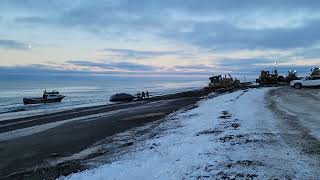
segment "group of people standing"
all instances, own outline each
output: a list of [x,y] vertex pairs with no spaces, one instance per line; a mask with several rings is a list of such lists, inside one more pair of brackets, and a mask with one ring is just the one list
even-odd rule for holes
[[137,93],[137,97],[138,99],[142,99],[149,98],[149,93],[147,90],[146,92],[142,91],[141,93],[139,92]]

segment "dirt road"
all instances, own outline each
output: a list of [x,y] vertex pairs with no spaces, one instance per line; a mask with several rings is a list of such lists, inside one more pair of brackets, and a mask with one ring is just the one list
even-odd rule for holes
[[269,92],[269,106],[279,119],[279,125],[285,133],[289,134],[291,135],[286,138],[288,143],[294,146],[302,148],[303,151],[311,154],[315,154],[320,155],[320,89],[295,89],[288,87],[284,87]]

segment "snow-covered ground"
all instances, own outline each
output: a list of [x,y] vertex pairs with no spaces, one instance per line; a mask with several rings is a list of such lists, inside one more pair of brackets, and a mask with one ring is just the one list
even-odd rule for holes
[[297,148],[288,145],[284,139],[292,132],[287,132],[283,137],[283,130],[278,126],[279,121],[267,105],[265,96],[270,89],[265,88],[263,89],[253,89],[241,91],[223,95],[200,102],[198,107],[189,111],[181,113],[163,123],[162,126],[168,126],[167,130],[154,138],[148,140],[141,144],[137,144],[135,148],[112,163],[103,165],[97,168],[77,173],[60,179],[75,180],[132,179],[221,179],[235,178],[240,179],[316,179],[320,176],[319,155],[312,155],[302,152]]

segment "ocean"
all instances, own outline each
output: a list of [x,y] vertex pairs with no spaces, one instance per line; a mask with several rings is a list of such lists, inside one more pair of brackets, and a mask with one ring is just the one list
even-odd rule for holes
[[[13,77],[0,78],[0,120],[50,112],[54,112],[81,107],[109,104],[109,97],[116,93],[127,93],[135,95],[140,91],[149,91],[150,95],[153,96],[179,92],[197,89],[204,87],[208,82],[207,78],[199,77],[190,78],[180,77],[121,77],[103,76],[99,75],[95,76],[89,75],[70,76],[26,77],[22,75],[18,75]],[[66,96],[61,103],[55,103],[28,105],[24,105],[22,101],[23,97],[41,97],[43,92],[46,88],[47,91],[56,90]]]

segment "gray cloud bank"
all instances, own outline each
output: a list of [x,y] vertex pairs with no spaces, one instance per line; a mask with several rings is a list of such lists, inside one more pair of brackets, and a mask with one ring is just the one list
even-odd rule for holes
[[[319,14],[320,6],[320,2],[309,0],[304,1],[294,0],[287,0],[269,1],[271,0],[251,1],[247,0],[241,1],[223,0],[225,1],[205,0],[201,1],[191,0],[165,0],[161,1],[155,0],[127,1],[128,0],[111,1],[107,0],[89,1],[77,1],[77,3],[69,1],[35,1],[29,0],[24,2],[13,0],[5,0],[3,8],[19,8],[19,10],[28,12],[32,10],[35,14],[28,16],[16,17],[15,21],[20,24],[35,24],[45,26],[57,26],[67,28],[74,28],[85,29],[102,37],[117,35],[118,37],[129,36],[133,33],[140,34],[151,34],[172,40],[179,41],[210,49],[286,49],[312,46],[319,42],[320,34],[320,18]],[[255,23],[262,27],[252,28]],[[49,13],[44,13],[47,9]],[[284,27],[280,24],[286,24]]]
[[107,70],[113,70],[132,71],[151,71],[155,70],[155,67],[141,64],[125,62],[99,62],[72,60],[73,61],[68,61],[69,64],[71,64],[84,67],[94,67],[101,68]]
[[124,49],[106,48],[108,49],[103,49],[102,51],[124,58],[128,58],[133,59],[131,58],[140,59],[140,58],[142,59],[155,57],[166,56],[175,55],[186,56],[190,54],[179,51],[146,51],[130,49]]
[[28,44],[21,42],[20,42],[13,40],[0,39],[0,48],[7,49],[23,50],[27,50],[28,48]]
[[[10,12],[21,12],[11,18],[1,15],[1,22],[8,21],[14,23],[19,27],[29,28],[35,26],[45,27],[49,29],[53,28],[72,29],[91,33],[102,39],[114,38],[112,40],[123,39],[128,40],[140,37],[155,37],[182,44],[190,45],[211,52],[231,52],[235,50],[268,50],[291,51],[293,55],[289,57],[279,57],[281,62],[290,64],[294,56],[319,60],[320,32],[320,1],[308,0],[262,0],[258,1],[246,0],[241,1],[229,0],[200,0],[141,0],[137,1],[123,0],[114,1],[106,0],[86,1],[88,0],[73,1],[57,0],[53,1],[45,0],[41,1],[33,0],[3,0],[0,7],[0,11],[10,14]],[[243,72],[256,71],[255,68],[262,67],[266,64],[272,64],[272,60],[266,57],[246,58],[240,57],[236,59],[221,58],[212,66],[203,65],[199,61],[193,66],[176,66],[171,69],[183,71],[194,70],[210,72],[213,67],[218,67],[225,70]],[[74,61],[67,62],[76,66],[101,68],[107,70],[143,71],[145,73],[150,73],[160,68],[147,65],[123,62],[111,63],[100,63],[89,61]],[[188,54],[180,51],[146,51],[130,49],[108,48],[102,51],[128,59],[132,58],[139,59],[173,55],[188,56]],[[0,48],[11,49],[26,49],[26,44],[12,40],[0,40]],[[306,68],[310,66],[296,66],[296,68]],[[298,48],[300,52],[295,52]]]
[[[201,64],[190,66],[177,66],[168,69],[164,69],[160,67],[144,65],[135,63],[121,62],[118,63],[114,62],[97,62],[76,60],[68,61],[67,64],[59,66],[47,64],[49,65],[38,64],[10,67],[0,67],[0,76],[3,78],[15,76],[28,77],[28,76],[47,77],[61,75],[71,76],[78,75],[103,75],[120,76],[124,75],[137,76],[164,76],[181,76],[186,77],[201,76],[206,80],[211,74],[230,73],[234,75],[249,76],[258,76],[260,69],[273,70],[275,66],[269,65],[259,65],[255,62],[265,63],[263,62],[270,62],[267,60],[245,59],[227,59],[221,61],[214,65],[205,65]],[[286,74],[288,70],[297,70],[300,75],[306,75],[313,66],[311,65],[284,65],[277,68],[282,75]],[[82,69],[63,69],[68,63],[78,67],[82,67]],[[99,71],[94,71],[89,68],[99,68]]]

